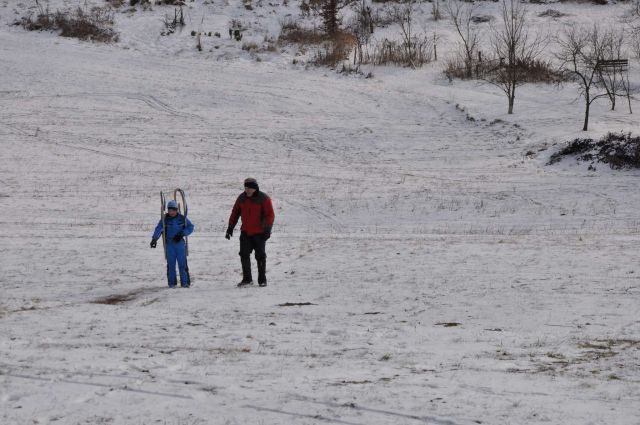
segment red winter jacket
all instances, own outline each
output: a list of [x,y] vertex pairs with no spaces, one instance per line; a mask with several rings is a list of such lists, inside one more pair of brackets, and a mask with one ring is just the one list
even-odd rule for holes
[[231,228],[235,227],[239,218],[242,217],[241,231],[250,236],[263,233],[267,230],[270,234],[275,216],[270,197],[266,194],[260,191],[256,191],[253,196],[249,197],[243,192],[237,199],[233,207],[229,220],[229,224]]

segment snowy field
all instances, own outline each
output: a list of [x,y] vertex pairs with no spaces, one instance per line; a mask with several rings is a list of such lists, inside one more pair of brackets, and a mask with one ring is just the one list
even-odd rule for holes
[[[120,44],[98,45],[10,27],[13,3],[4,2],[0,23],[0,201],[4,208],[0,268],[0,424],[151,424],[174,425],[227,424],[499,424],[636,425],[640,423],[640,171],[613,171],[601,164],[594,172],[569,160],[553,166],[544,165],[563,142],[582,135],[597,137],[608,131],[639,131],[640,102],[634,101],[635,116],[624,111],[608,112],[606,101],[594,104],[590,133],[581,133],[582,107],[573,86],[526,86],[518,91],[514,115],[506,115],[506,98],[493,87],[472,82],[447,82],[439,62],[418,70],[376,68],[372,79],[338,75],[332,70],[291,66],[290,56],[259,61],[229,44],[220,53],[183,51],[173,42],[150,31],[134,31],[133,18],[122,18]],[[237,238],[225,240],[226,219],[246,176],[255,176],[274,202],[277,223],[267,247],[269,287],[241,289]],[[195,283],[190,289],[167,289],[162,250],[147,247],[159,214],[159,190],[185,189],[196,230],[190,240],[189,266]],[[227,15],[210,17],[226,23]]]

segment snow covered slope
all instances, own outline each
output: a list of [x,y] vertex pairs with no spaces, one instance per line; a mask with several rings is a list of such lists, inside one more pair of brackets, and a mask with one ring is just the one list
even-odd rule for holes
[[[581,135],[581,112],[573,87],[524,86],[518,94],[515,116],[506,116],[506,99],[491,86],[446,81],[439,62],[418,71],[376,68],[372,79],[341,76],[327,69],[302,70],[276,58],[259,62],[244,53],[222,57],[175,51],[151,40],[138,50],[126,41],[134,34],[123,30],[121,44],[97,45],[9,27],[4,14],[0,34],[0,195],[3,208],[0,255],[0,424],[421,424],[637,424],[640,399],[640,288],[638,171],[613,172],[600,165],[595,173],[573,163],[545,166],[556,144]],[[225,241],[226,218],[246,176],[256,177],[275,203],[277,221],[268,248],[268,288],[236,289],[240,271],[237,240]],[[190,239],[190,268],[195,281],[191,289],[166,289],[162,251],[147,246],[158,217],[159,191],[179,187],[186,190],[196,231]],[[591,137],[610,131],[640,131],[637,115],[609,111],[603,102],[593,110]]]

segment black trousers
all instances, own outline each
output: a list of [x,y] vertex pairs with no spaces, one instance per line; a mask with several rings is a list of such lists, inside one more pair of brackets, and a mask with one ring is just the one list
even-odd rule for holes
[[249,259],[252,252],[255,251],[255,257],[257,261],[264,260],[267,258],[265,250],[266,245],[266,241],[262,234],[254,235],[250,236],[243,232],[242,231],[240,238],[240,250],[239,254],[242,259]]

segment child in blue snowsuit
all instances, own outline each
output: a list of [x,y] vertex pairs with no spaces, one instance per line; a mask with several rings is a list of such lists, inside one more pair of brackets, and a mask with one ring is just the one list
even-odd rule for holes
[[[165,217],[166,245],[167,265],[167,275],[169,287],[173,288],[177,286],[177,279],[175,265],[177,260],[180,276],[181,285],[184,289],[190,286],[190,280],[187,262],[184,237],[190,235],[194,229],[194,225],[186,218],[182,215],[178,213],[178,206],[176,201],[172,200],[167,203],[167,214]],[[156,248],[158,239],[162,235],[163,223],[161,218],[155,230],[150,245],[151,248]]]

